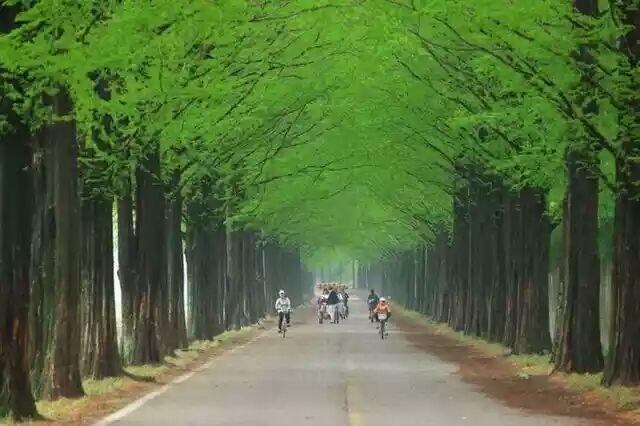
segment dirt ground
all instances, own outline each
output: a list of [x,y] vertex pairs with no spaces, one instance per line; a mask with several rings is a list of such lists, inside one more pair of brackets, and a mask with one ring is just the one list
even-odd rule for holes
[[640,415],[636,412],[625,412],[616,407],[614,403],[591,392],[579,393],[569,391],[558,377],[543,375],[531,375],[526,378],[518,377],[518,370],[506,356],[489,356],[469,344],[461,343],[423,324],[418,323],[408,318],[398,317],[393,323],[406,333],[406,337],[413,345],[459,367],[457,373],[465,382],[475,385],[478,390],[512,408],[521,409],[534,413],[588,419],[595,425],[640,425]]

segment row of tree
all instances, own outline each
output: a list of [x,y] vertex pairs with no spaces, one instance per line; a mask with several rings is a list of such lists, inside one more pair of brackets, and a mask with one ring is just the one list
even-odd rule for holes
[[[99,379],[123,374],[123,365],[158,363],[177,349],[187,348],[189,339],[212,339],[221,332],[254,323],[272,309],[274,296],[279,288],[285,288],[296,302],[302,302],[303,283],[310,284],[298,254],[265,241],[255,232],[234,230],[207,212],[197,212],[200,202],[187,200],[186,204],[152,173],[140,167],[131,194],[117,200],[117,249],[122,302],[122,331],[118,343],[114,290],[114,199],[107,197],[81,199],[76,189],[81,182],[75,173],[77,162],[68,140],[56,141],[47,137],[48,130],[33,136],[46,151],[67,150],[64,156],[36,150],[17,135],[9,133],[2,145],[2,290],[1,405],[17,419],[35,416],[34,398],[52,399],[83,396],[82,379],[87,377]],[[185,240],[188,281],[188,313],[185,317],[183,256]],[[52,195],[41,188],[51,188]]]
[[[25,370],[66,380],[64,388],[76,392],[81,372],[43,368],[57,358],[76,366],[77,349],[55,345],[56,339],[100,340],[113,335],[113,329],[79,329],[75,318],[86,313],[74,306],[81,300],[112,300],[105,268],[111,206],[117,201],[118,256],[123,294],[123,358],[127,363],[156,359],[184,341],[179,289],[181,243],[185,245],[190,283],[188,331],[196,337],[209,337],[221,329],[256,319],[269,294],[254,276],[290,277],[301,262],[284,251],[299,252],[308,265],[335,264],[352,258],[376,267],[354,274],[365,279],[380,275],[405,303],[467,332],[503,342],[519,353],[553,350],[557,369],[581,372],[605,370],[605,384],[640,382],[639,287],[640,226],[639,26],[637,0],[516,3],[506,0],[441,0],[217,2],[187,0],[138,2],[2,2],[0,25],[0,89],[2,280],[2,389],[26,389]],[[604,361],[598,331],[599,260],[606,248],[611,252],[613,297],[611,341]],[[561,264],[562,292],[553,340],[547,332],[549,261]],[[550,238],[562,234],[562,262],[550,254]],[[113,309],[109,304],[90,303],[92,319]],[[43,348],[35,365],[27,349],[33,340]],[[612,239],[603,238],[605,225],[612,224]],[[26,393],[3,392],[3,400]]]
[[[470,11],[464,2],[431,5],[428,11],[415,2],[392,2],[403,18],[398,22],[418,38],[424,57],[417,59],[398,57],[398,64],[445,105],[429,104],[432,119],[420,138],[446,166],[453,184],[442,188],[452,196],[450,220],[427,216],[427,245],[391,256],[378,267],[378,280],[403,303],[461,331],[507,345],[515,353],[551,352],[556,371],[603,372],[603,384],[640,384],[640,270],[640,161],[640,116],[638,66],[640,55],[640,16],[637,1],[617,1],[606,7],[593,0],[579,0],[563,5],[552,2],[502,11],[487,2],[475,2]],[[609,246],[612,254],[612,327],[605,360],[600,331],[600,248]],[[561,266],[561,282],[555,328],[550,339],[548,285],[552,260]],[[550,243],[553,230],[563,238],[558,259],[550,259]],[[600,241],[606,223],[613,223],[612,238]]]
[[[297,304],[312,284],[296,247],[284,244],[238,216],[240,205],[253,188],[243,184],[247,164],[275,157],[258,143],[269,137],[274,148],[291,143],[283,129],[290,129],[303,101],[290,98],[235,131],[233,127],[242,120],[236,110],[256,108],[249,98],[262,77],[289,69],[291,62],[306,60],[290,38],[274,31],[283,25],[257,23],[274,11],[264,6],[228,10],[231,15],[221,19],[217,5],[184,2],[185,8],[155,2],[170,13],[161,13],[152,5],[130,7],[121,2],[17,2],[0,2],[0,291],[0,417],[8,415],[17,420],[36,417],[35,399],[75,398],[84,395],[82,379],[123,375],[125,366],[158,363],[194,339],[212,339],[224,331],[249,325],[273,310],[274,298],[282,287]],[[117,323],[114,277],[116,258],[121,297],[122,324]],[[209,28],[219,21],[234,32],[185,32],[186,28]],[[266,49],[259,57],[252,54],[255,39]],[[216,121],[216,133],[205,124]],[[244,39],[258,28],[253,41]],[[205,77],[212,72],[218,81]],[[256,172],[251,178],[265,178]]]

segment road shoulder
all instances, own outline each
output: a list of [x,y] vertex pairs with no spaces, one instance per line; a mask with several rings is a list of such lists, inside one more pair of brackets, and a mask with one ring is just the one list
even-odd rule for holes
[[578,392],[568,389],[566,378],[561,375],[549,376],[549,368],[540,368],[538,364],[529,369],[525,363],[516,363],[502,350],[500,346],[469,338],[464,338],[443,324],[437,324],[413,312],[396,309],[394,313],[394,326],[401,331],[412,345],[457,367],[457,375],[464,381],[475,386],[478,390],[508,407],[523,410],[532,413],[579,418],[588,420],[594,424],[611,425],[636,425],[640,424],[638,411],[623,410],[610,400],[594,392]]
[[274,325],[274,321],[266,321],[259,324],[223,333],[212,341],[193,341],[187,350],[180,351],[173,357],[167,357],[162,364],[127,368],[124,376],[97,381],[85,381],[84,385],[87,395],[79,399],[64,399],[52,402],[39,402],[39,411],[43,414],[44,420],[28,423],[39,425],[86,425],[98,423],[114,413],[152,398],[161,393],[173,384],[183,381],[207,367],[221,357],[237,348],[252,342],[264,333],[271,331]]

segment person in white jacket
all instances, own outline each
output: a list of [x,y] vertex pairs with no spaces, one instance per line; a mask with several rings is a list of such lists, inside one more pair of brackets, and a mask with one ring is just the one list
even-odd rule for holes
[[291,304],[290,300],[286,295],[284,290],[279,290],[279,297],[275,303],[275,308],[278,313],[279,318],[278,327],[278,332],[281,332],[283,319],[286,319],[288,327],[290,324],[290,320]]

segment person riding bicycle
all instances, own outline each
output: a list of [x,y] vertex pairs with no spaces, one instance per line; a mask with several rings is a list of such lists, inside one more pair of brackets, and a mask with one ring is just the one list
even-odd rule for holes
[[317,299],[317,304],[320,305],[323,303],[326,303],[329,293],[327,289],[324,289],[322,293],[322,294],[319,295]]
[[385,298],[381,297],[378,304],[374,310],[374,314],[376,315],[376,319],[377,319],[379,314],[386,314],[386,319],[388,320],[391,316],[391,311],[390,307]]
[[338,305],[340,301],[336,289],[332,287],[327,298],[327,304],[329,309],[328,310],[332,321],[336,321],[336,315],[338,315],[337,308]]
[[316,301],[317,305],[317,310],[319,318],[320,316],[321,322],[324,320],[324,315],[327,313],[326,306],[329,293],[327,289],[325,288],[322,293],[318,297]]
[[275,308],[278,313],[279,318],[278,327],[279,334],[282,330],[282,323],[285,318],[288,326],[290,325],[290,321],[291,303],[284,290],[279,290],[279,297],[276,301]]
[[349,295],[346,290],[347,289],[342,289],[341,293],[343,297],[343,303],[344,303],[346,308],[348,308],[348,305]]
[[374,289],[371,289],[369,296],[368,294],[367,303],[369,310],[371,315],[373,312],[377,306],[379,302],[380,297],[376,294]]
[[330,305],[336,305],[339,303],[339,299],[337,291],[333,288],[331,288],[327,298],[327,304]]

